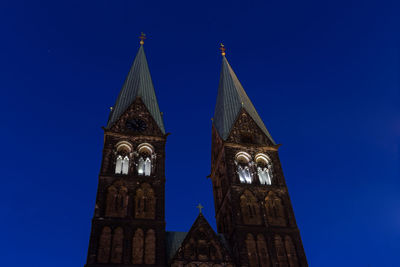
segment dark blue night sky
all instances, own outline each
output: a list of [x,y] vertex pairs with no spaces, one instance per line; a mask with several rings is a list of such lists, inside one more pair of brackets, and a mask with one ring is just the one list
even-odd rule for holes
[[114,103],[139,46],[138,36],[142,30],[147,36],[145,50],[167,132],[172,132],[167,141],[166,174],[166,214],[167,230],[187,231],[199,213],[195,206],[201,201],[207,220],[215,227],[211,181],[206,178],[210,171],[211,144],[211,124],[217,93],[221,59],[218,49],[220,41],[226,45],[228,59],[276,142],[281,144],[280,155],[293,206],[310,266],[324,267],[335,266],[399,266],[400,231],[399,156],[400,119],[399,104],[399,19],[400,5],[398,1],[185,1],[6,1],[1,2],[0,15],[0,82],[3,95],[0,111],[2,115],[0,136],[2,141],[2,191],[0,195],[2,236],[0,244],[2,266],[62,267],[81,266],[85,263],[95,200],[103,140],[102,126],[106,124],[110,108]]

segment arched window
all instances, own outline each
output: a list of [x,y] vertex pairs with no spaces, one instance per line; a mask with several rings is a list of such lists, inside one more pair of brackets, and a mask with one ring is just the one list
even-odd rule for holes
[[127,213],[128,198],[129,198],[128,194],[128,190],[127,188],[122,181],[117,181],[107,189],[106,206],[106,210],[105,215],[109,217],[125,217]]
[[121,155],[118,155],[116,161],[115,173],[117,174],[121,174],[122,172],[122,163],[123,159]]
[[155,258],[156,252],[155,254],[156,246],[156,239],[155,232],[153,229],[149,229],[146,234],[145,245],[145,264],[155,264]]
[[144,143],[138,146],[138,148],[139,159],[138,160],[138,175],[145,176],[150,176],[152,172],[152,158],[154,158],[154,147],[147,143]]
[[241,195],[240,200],[240,202],[242,217],[244,224],[259,224],[261,223],[261,219],[259,207],[256,197],[249,191],[245,189],[245,192]]
[[127,156],[121,157],[123,156],[119,155],[117,156],[115,172],[117,174],[128,174],[129,170],[129,157]]
[[115,173],[118,174],[124,174],[124,175],[128,174],[129,170],[129,160],[130,162],[129,156],[132,151],[131,146],[128,142],[122,141],[116,145],[116,147],[117,155],[115,163]]
[[237,153],[235,158],[235,162],[237,166],[237,172],[241,183],[252,183],[253,178],[252,173],[250,169],[250,163],[251,157],[248,153],[244,152],[240,152],[238,153]]
[[100,263],[108,263],[110,254],[111,238],[111,228],[107,226],[103,228],[102,231],[99,242],[98,252],[97,257],[97,262]]
[[268,221],[271,225],[285,226],[286,224],[286,215],[284,207],[281,198],[278,196],[272,191],[270,191],[265,199],[265,203],[266,213]]
[[122,262],[123,246],[123,237],[124,239],[123,229],[120,227],[119,227],[115,229],[112,242],[111,261],[111,263],[120,263]]
[[258,154],[255,156],[255,160],[257,165],[257,173],[261,184],[270,185],[271,185],[272,181],[272,164],[270,159],[264,154]]
[[132,247],[132,263],[135,264],[141,264],[143,263],[144,245],[144,233],[142,229],[138,228],[135,233],[134,235]]
[[149,184],[145,183],[143,183],[140,188],[137,189],[135,199],[135,218],[152,219],[156,218],[155,217],[155,213],[156,201],[154,193],[154,191]]

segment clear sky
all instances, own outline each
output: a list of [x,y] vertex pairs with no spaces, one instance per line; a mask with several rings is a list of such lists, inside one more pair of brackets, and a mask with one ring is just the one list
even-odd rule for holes
[[0,197],[2,235],[0,245],[2,266],[62,267],[81,266],[85,264],[97,186],[103,140],[102,126],[106,124],[110,107],[114,103],[139,46],[138,36],[142,30],[147,34],[145,49],[161,110],[164,114],[166,131],[171,133],[167,140],[166,173],[166,214],[167,230],[187,231],[197,216],[196,205],[201,201],[207,220],[215,227],[211,182],[206,177],[210,171],[211,119],[216,99],[221,59],[218,49],[220,41],[226,45],[228,59],[276,142],[281,144],[280,157],[306,253],[310,266],[399,266],[400,231],[399,156],[400,119],[399,112],[399,19],[400,3],[396,1],[216,1],[31,1],[3,0],[0,9],[0,81],[2,96],[1,140],[2,190]]

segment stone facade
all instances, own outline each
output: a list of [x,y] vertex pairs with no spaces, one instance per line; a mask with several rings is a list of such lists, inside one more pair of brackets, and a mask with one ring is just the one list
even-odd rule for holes
[[[222,130],[230,129],[223,138],[216,129],[214,120],[212,129],[211,172],[210,176],[214,195],[215,211],[218,234],[213,230],[201,213],[188,232],[165,232],[165,147],[168,134],[165,133],[142,45],[116,104],[117,112],[104,130],[104,148],[98,183],[96,202],[90,237],[86,267],[123,266],[224,267],[304,267],[308,266],[278,155],[278,147],[269,134],[229,65],[224,57],[220,86],[218,103],[224,103],[237,97],[236,102],[226,112],[219,107],[218,124]],[[231,117],[232,126],[226,125],[225,114]],[[242,109],[236,105],[240,97]],[[229,96],[227,101],[223,96]],[[233,112],[238,112],[235,118]]]

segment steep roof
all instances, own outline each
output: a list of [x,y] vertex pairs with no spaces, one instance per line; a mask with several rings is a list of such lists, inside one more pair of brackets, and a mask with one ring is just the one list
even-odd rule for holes
[[140,97],[162,132],[165,134],[164,123],[159,108],[148,65],[143,46],[141,44],[135,59],[123,85],[116,102],[111,112],[107,125],[108,129],[112,127],[113,125],[132,103],[137,97]]
[[181,245],[187,234],[187,232],[180,232],[166,231],[166,242],[167,258],[168,260],[172,259],[172,258]]
[[218,93],[213,122],[220,136],[225,140],[227,139],[239,113],[242,108],[245,109],[266,136],[275,144],[275,143],[263,122],[246,93],[244,89],[225,56],[223,56],[222,65],[219,84]]
[[193,224],[189,231],[190,232],[166,232],[166,242],[167,256],[168,262],[178,255],[176,255],[179,249],[184,247],[185,243],[189,242],[189,239],[198,232],[200,227],[203,227],[207,234],[207,237],[211,240],[213,240],[220,245],[222,250],[228,255],[232,255],[227,242],[222,234],[217,234],[212,228],[202,213],[200,213]]

